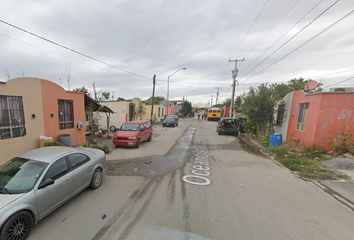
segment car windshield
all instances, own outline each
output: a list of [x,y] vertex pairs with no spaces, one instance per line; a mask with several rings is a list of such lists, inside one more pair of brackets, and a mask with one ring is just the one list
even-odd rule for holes
[[124,123],[121,128],[120,130],[125,131],[139,131],[140,129],[140,124],[132,123]]
[[166,120],[167,119],[169,118],[170,119],[175,119],[175,116],[166,116]]
[[0,167],[0,194],[14,194],[26,192],[30,191],[34,186],[48,164],[38,161],[20,158],[14,158]]
[[223,122],[226,126],[235,126],[233,125],[237,124],[237,120],[235,119],[224,119]]
[[176,121],[175,120],[175,118],[170,118],[172,117],[169,118],[165,117],[167,118],[163,121],[168,122]]

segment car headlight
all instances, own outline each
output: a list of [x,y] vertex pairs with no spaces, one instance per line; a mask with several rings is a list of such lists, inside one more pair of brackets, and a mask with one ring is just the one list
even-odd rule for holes
[[136,139],[136,137],[130,137],[127,139],[132,140]]
[[113,139],[117,139],[118,137],[117,136],[113,136]]

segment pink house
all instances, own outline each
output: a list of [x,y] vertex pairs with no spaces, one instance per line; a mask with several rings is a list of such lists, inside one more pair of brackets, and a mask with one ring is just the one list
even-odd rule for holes
[[334,137],[343,131],[347,133],[350,132],[354,133],[354,93],[350,92],[327,92],[312,94],[307,94],[301,91],[297,91],[290,93],[292,96],[292,101],[286,106],[284,108],[288,123],[282,127],[287,127],[287,132],[285,137],[287,142],[292,142],[296,141],[298,145],[307,146],[313,146],[320,149],[331,150],[329,145],[330,141],[327,137]]

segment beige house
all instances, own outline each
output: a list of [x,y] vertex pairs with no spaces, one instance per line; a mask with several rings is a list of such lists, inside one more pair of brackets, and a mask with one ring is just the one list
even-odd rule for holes
[[[143,120],[150,121],[151,117],[151,105],[147,105],[141,102],[139,98],[133,98],[132,100],[126,101],[105,101],[100,103],[110,108],[115,113],[111,115],[110,120],[109,128],[113,126],[118,129],[124,122],[126,122],[137,120]],[[154,123],[160,122],[163,120],[165,112],[165,106],[161,104],[157,105],[154,105],[153,110],[153,119]],[[102,129],[107,130],[107,125],[106,116],[104,113],[100,113],[99,122],[99,128]],[[139,113],[140,105],[141,107],[141,113]]]
[[71,146],[75,146],[85,142],[85,131],[80,127],[85,120],[84,112],[85,108],[84,93],[80,93],[67,91],[60,86],[53,82],[43,79],[23,77],[9,80],[10,81],[0,83],[0,164],[5,162],[16,156],[39,147],[40,143],[39,137],[42,135],[47,137],[51,137],[54,141],[59,141],[61,136],[65,136],[71,140],[66,142]]
[[[103,104],[111,109],[114,113],[110,117],[109,123],[109,127],[114,126],[115,128],[119,128],[124,122],[133,121],[135,118],[134,114],[135,110],[135,105],[136,104],[131,101],[104,101],[99,104]],[[107,117],[105,113],[101,113],[100,112],[98,121],[99,127],[99,129],[103,128],[101,129],[107,130]]]

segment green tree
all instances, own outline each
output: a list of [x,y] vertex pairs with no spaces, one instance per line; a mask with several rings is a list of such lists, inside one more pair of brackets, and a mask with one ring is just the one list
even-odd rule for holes
[[305,89],[305,85],[309,82],[313,80],[311,79],[303,80],[305,79],[301,77],[299,78],[295,78],[288,81],[288,84],[287,84],[290,90],[290,92],[293,91],[300,90],[304,90],[304,91],[312,93],[317,92],[321,92],[324,90],[320,87],[324,84],[322,82],[318,83],[317,87],[313,90],[306,91]]
[[104,91],[102,92],[102,96],[103,96],[105,100],[108,100],[110,96],[110,92],[108,91]]
[[143,103],[142,101],[139,101],[139,104],[136,110],[135,117],[136,115],[136,120],[142,120],[142,116],[145,110],[145,106],[144,108]]
[[72,90],[75,92],[79,92],[86,93],[87,95],[88,91],[88,88],[87,90],[84,86],[81,88],[76,88]]
[[[155,96],[154,99],[154,105],[157,105],[161,103],[159,102],[165,101],[165,98],[161,96]],[[151,104],[152,100],[152,97],[151,97],[143,102],[147,105],[153,105]]]
[[248,128],[254,129],[257,135],[262,136],[266,135],[267,131],[270,127],[273,120],[273,113],[276,101],[274,97],[274,93],[273,89],[266,84],[262,84],[256,88],[254,87],[250,87],[249,92],[242,96],[242,106],[241,108],[242,114],[246,115],[248,119],[247,124]]
[[223,106],[230,107],[231,105],[231,98],[226,98],[222,103]]
[[182,105],[182,114],[183,116],[187,116],[188,114],[192,112],[192,106],[191,102],[187,101],[184,101]]

